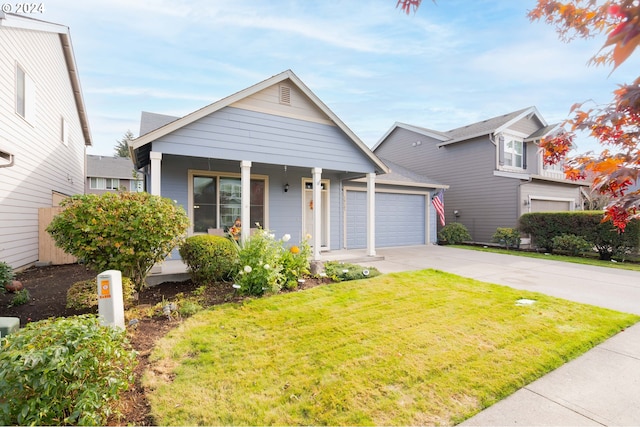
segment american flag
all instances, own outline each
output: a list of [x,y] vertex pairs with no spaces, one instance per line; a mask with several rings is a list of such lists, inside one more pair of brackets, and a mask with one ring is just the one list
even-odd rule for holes
[[432,202],[435,209],[438,215],[441,225],[444,226],[445,224],[444,199],[443,201],[443,190],[441,190],[432,198]]

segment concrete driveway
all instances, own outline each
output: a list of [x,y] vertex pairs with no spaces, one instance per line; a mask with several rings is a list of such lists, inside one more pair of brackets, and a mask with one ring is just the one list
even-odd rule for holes
[[[594,425],[640,425],[640,324],[636,324],[576,359],[564,365],[462,423],[471,426],[511,426],[534,425],[559,426]],[[566,299],[631,313],[640,314],[640,272],[636,272],[491,253],[440,246],[409,247],[378,249],[378,253],[384,260],[357,263],[375,267],[385,273],[432,268],[479,280],[542,293]]]

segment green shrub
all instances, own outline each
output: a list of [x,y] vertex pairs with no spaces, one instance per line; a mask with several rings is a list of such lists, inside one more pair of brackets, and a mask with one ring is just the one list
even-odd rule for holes
[[592,245],[585,239],[583,237],[572,234],[563,234],[552,239],[552,244],[553,250],[563,251],[573,256],[579,256],[583,252],[592,250]]
[[493,235],[492,238],[494,242],[498,243],[503,246],[507,249],[514,248],[518,248],[520,244],[520,233],[518,229],[512,228],[501,228],[499,227]]
[[5,285],[10,283],[14,279],[14,275],[13,270],[10,265],[5,262],[0,262],[0,293],[4,293],[6,289],[5,290]]
[[138,291],[144,287],[146,276],[155,263],[164,260],[174,248],[182,242],[190,222],[184,210],[169,199],[144,193],[128,192],[98,194],[72,196],[60,204],[67,209],[55,216],[47,230],[53,238],[57,246],[80,259],[96,271],[102,271],[110,269],[120,270],[123,275],[132,279]]
[[207,235],[196,235],[186,239],[179,250],[180,255],[188,267],[191,278],[196,284],[204,284],[226,280],[232,277],[236,271],[238,258],[238,253],[237,244],[233,242],[229,239],[221,236]]
[[342,281],[355,280],[375,277],[381,274],[375,267],[364,267],[356,264],[344,263],[335,261],[331,261],[324,264],[326,274],[333,280],[338,282]]
[[15,293],[8,307],[10,308],[10,307],[22,305],[28,303],[30,300],[30,294],[28,290],[26,289],[21,289]]
[[468,231],[468,230],[463,224],[455,222],[456,223],[451,223],[442,228],[442,230],[437,234],[440,240],[447,244],[459,244],[465,241],[471,241],[471,236]]
[[[67,290],[67,300],[66,307],[70,309],[80,310],[96,308],[98,307],[98,302],[97,279],[90,279],[83,281],[76,282]],[[126,307],[130,306],[134,301],[135,288],[131,279],[126,277],[122,277],[122,289],[124,306]]]
[[610,221],[602,222],[604,212],[598,211],[580,211],[576,212],[556,212],[528,213],[521,216],[519,220],[519,228],[521,232],[530,234],[535,247],[553,250],[553,238],[565,234],[573,234],[583,236],[598,252],[600,259],[608,260],[615,256],[623,256],[630,252],[637,251],[640,244],[640,220],[632,220],[627,226],[624,233],[619,233]]
[[101,326],[96,315],[86,315],[73,317],[52,319],[29,323],[23,328],[0,341],[0,425],[105,425],[120,392],[125,390],[134,382],[133,371],[136,364],[136,352],[131,350],[124,331],[110,327]]

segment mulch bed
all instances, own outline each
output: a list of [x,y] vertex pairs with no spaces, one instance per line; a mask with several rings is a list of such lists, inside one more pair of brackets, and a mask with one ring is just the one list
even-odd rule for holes
[[[79,264],[57,266],[33,267],[19,273],[16,277],[29,292],[30,300],[27,304],[11,306],[14,293],[0,294],[0,317],[18,317],[22,327],[29,323],[53,317],[64,317],[98,311],[84,310],[75,310],[66,308],[67,290],[76,282],[96,278],[97,273]],[[155,425],[150,412],[150,407],[141,384],[141,378],[148,365],[148,358],[156,342],[170,330],[180,324],[180,320],[160,315],[154,317],[138,319],[135,329],[129,327],[128,336],[133,347],[139,354],[135,375],[136,379],[133,387],[122,395],[119,403],[123,418],[111,420],[110,425]],[[137,305],[154,306],[159,303],[173,301],[179,292],[187,296],[199,287],[189,280],[184,282],[167,282],[144,290],[139,294]],[[234,295],[230,286],[208,286],[205,295],[206,305],[211,306],[222,303],[242,300],[242,298]],[[308,279],[299,290],[306,289],[332,282],[329,278],[319,279]]]

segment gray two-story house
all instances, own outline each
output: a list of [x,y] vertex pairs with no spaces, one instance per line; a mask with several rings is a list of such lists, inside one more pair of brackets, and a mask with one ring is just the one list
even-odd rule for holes
[[549,125],[534,106],[444,132],[396,122],[373,148],[375,154],[413,171],[450,185],[444,196],[445,206],[445,216],[447,223],[458,222],[465,224],[475,242],[491,242],[492,236],[498,227],[515,227],[521,215],[528,212],[553,211],[569,211],[582,209],[582,188],[588,187],[588,183],[571,181],[564,178],[562,165],[544,166],[539,148],[540,139],[562,130],[560,125]]

